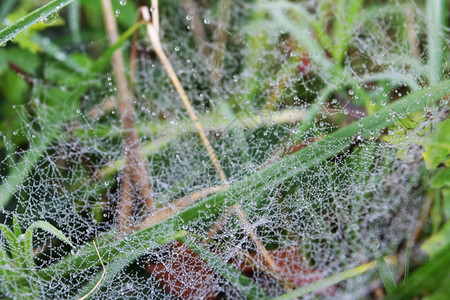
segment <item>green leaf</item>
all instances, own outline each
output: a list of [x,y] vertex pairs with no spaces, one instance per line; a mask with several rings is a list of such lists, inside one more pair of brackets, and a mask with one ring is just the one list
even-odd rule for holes
[[408,243],[407,249],[405,261],[405,267],[404,282],[406,282],[408,278],[409,274],[410,255],[410,246]]
[[446,19],[448,14],[446,0],[427,0],[426,3],[427,20],[428,66],[428,76],[431,83],[434,84],[443,78],[443,64],[445,40],[446,33],[445,31]]
[[374,247],[373,250],[377,263],[377,267],[382,280],[388,294],[390,294],[396,290],[397,286],[392,273],[389,267],[385,261],[382,255],[379,251],[378,248]]
[[15,38],[15,36],[29,27],[54,13],[57,13],[60,9],[69,4],[74,0],[54,0],[42,6],[21,19],[17,22],[7,27],[0,31],[0,45],[4,45],[9,41]]
[[2,232],[6,239],[8,243],[10,249],[11,255],[13,259],[18,259],[20,263],[21,261],[21,250],[17,239],[13,232],[6,226],[2,224],[0,224],[0,231]]
[[[30,225],[30,227],[32,228],[34,227],[40,228],[50,233],[51,233],[57,237],[61,240],[69,244],[70,246],[75,247],[65,235],[58,229],[49,223],[45,221],[37,221]],[[30,228],[28,229],[29,231],[30,229]],[[33,229],[31,229],[32,232]]]
[[22,231],[21,231],[19,222],[16,216],[14,214],[13,217],[13,225],[14,233],[16,237],[16,238],[20,238],[19,237],[22,233]]
[[450,243],[450,221],[448,221],[441,229],[438,233],[434,234],[430,237],[421,245],[421,249],[425,252],[431,257],[435,256],[445,245]]
[[450,153],[450,119],[445,120],[437,123],[435,128],[427,128],[423,130],[428,130],[432,132],[422,143],[425,147],[425,151],[423,154],[427,169],[435,169],[439,165],[446,162]]
[[440,188],[446,186],[446,187],[450,187],[450,168],[446,168],[446,169],[439,170],[432,178],[430,182],[432,188]]
[[420,295],[432,295],[436,291],[442,291],[442,289],[448,290],[450,279],[450,275],[449,271],[450,267],[450,243],[447,243],[426,263],[415,270],[411,275],[406,283],[400,285],[396,291],[389,295],[388,294],[387,300],[404,300],[414,299]]

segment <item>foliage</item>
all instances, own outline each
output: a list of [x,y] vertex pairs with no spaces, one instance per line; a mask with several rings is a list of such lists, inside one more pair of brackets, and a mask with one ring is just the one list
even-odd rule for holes
[[[406,299],[419,296],[439,299],[449,292],[442,278],[449,276],[450,189],[449,48],[446,0],[382,2],[368,0],[276,1],[257,0],[169,1],[112,1],[112,15],[108,15],[106,1],[75,0],[31,1],[6,0],[0,3],[0,122],[0,266],[0,291],[5,298],[152,298],[262,299],[331,298],[370,298],[384,288],[390,299]],[[111,32],[117,22],[119,36]],[[422,248],[429,261],[418,254]],[[142,3],[152,8],[137,9]]]

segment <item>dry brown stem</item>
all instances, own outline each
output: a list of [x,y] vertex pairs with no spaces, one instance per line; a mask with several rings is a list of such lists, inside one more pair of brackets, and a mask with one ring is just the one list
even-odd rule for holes
[[[216,155],[194,110],[181,83],[178,78],[171,64],[162,47],[157,29],[159,26],[153,25],[149,9],[146,7],[140,7],[140,13],[142,17],[147,23],[147,29],[148,35],[152,43],[153,48],[160,61],[178,93],[187,111],[189,116],[193,122],[196,129],[219,176],[222,182],[226,184],[227,179],[225,174]],[[157,11],[157,1],[152,1],[152,8],[153,6],[152,16],[154,16]]]
[[413,10],[409,7],[406,10],[406,19],[407,35],[407,39],[411,49],[413,56],[416,60],[416,61],[420,61],[420,52],[418,39],[417,34],[414,27],[415,23],[415,18]]
[[231,6],[231,0],[220,0],[219,4],[219,8],[220,16],[219,14],[217,29],[215,34],[214,43],[215,48],[214,49],[212,60],[212,66],[211,79],[214,86],[216,88],[219,86],[222,75],[224,62],[224,57],[225,47],[227,40],[228,36],[227,29],[229,22],[230,18]]
[[[119,114],[121,122],[125,130],[125,143],[124,150],[126,158],[126,163],[124,171],[120,202],[118,216],[119,231],[128,231],[130,228],[130,217],[133,211],[128,208],[133,206],[134,190],[138,191],[149,212],[153,209],[153,202],[151,198],[151,188],[150,179],[147,173],[146,165],[139,151],[140,143],[134,121],[135,114],[132,94],[130,92],[127,85],[127,78],[125,74],[125,68],[121,50],[119,49],[114,52],[112,59],[112,64],[114,76],[118,92],[118,97],[119,101],[118,106]],[[110,45],[117,42],[119,38],[117,26],[110,0],[101,0],[102,4],[106,28]]]
[[195,44],[199,52],[203,54],[205,57],[209,57],[209,47],[207,47],[206,42],[207,40],[205,30],[202,22],[198,14],[196,6],[193,0],[183,0],[183,6],[187,17],[188,15],[192,19],[191,26],[190,24],[192,30]]
[[157,211],[153,214],[148,216],[138,229],[144,229],[148,227],[159,223],[173,216],[178,213],[182,210],[193,204],[197,201],[209,195],[223,190],[227,188],[227,185],[221,185],[207,188],[194,192],[186,196],[174,201],[169,205]]

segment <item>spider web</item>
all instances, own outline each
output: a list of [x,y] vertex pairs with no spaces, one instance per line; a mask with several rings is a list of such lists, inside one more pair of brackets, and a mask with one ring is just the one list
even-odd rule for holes
[[[116,231],[116,219],[125,169],[137,167],[125,163],[122,150],[126,147],[115,101],[116,90],[112,73],[89,81],[93,87],[83,94],[80,108],[69,121],[53,118],[60,112],[47,103],[52,100],[46,91],[52,88],[42,81],[29,102],[39,104],[39,114],[30,114],[26,108],[16,108],[24,124],[19,134],[27,135],[30,148],[1,156],[0,177],[5,184],[8,172],[14,170],[25,179],[9,190],[14,196],[1,210],[1,222],[10,227],[14,214],[24,230],[36,220],[46,220],[62,231],[76,247],[72,248],[48,232],[36,230],[33,237],[35,266],[21,267],[20,262],[0,258],[3,266],[12,273],[2,276],[2,294],[14,298],[41,297],[65,299],[83,296],[96,283],[102,271],[97,255],[83,256],[83,252],[93,239],[98,238],[103,259],[108,267],[105,279],[91,297],[97,299],[142,298],[167,299],[237,299],[249,297],[252,286],[259,287],[254,297],[275,296],[373,260],[373,245],[389,255],[411,238],[424,200],[422,149],[417,141],[431,120],[423,121],[426,111],[416,116],[413,130],[402,125],[409,108],[391,114],[396,121],[389,131],[375,132],[367,139],[356,136],[324,139],[342,123],[357,122],[371,109],[376,110],[426,84],[423,68],[427,58],[422,56],[411,59],[411,42],[416,36],[422,48],[427,20],[422,8],[413,2],[388,4],[372,18],[362,14],[350,34],[349,49],[343,59],[343,69],[350,77],[339,77],[324,66],[286,22],[292,22],[290,7],[297,6],[329,25],[333,16],[323,16],[316,1],[292,2],[234,1],[229,8],[230,21],[225,30],[227,38],[221,67],[217,70],[213,57],[219,49],[213,39],[217,31],[220,12],[217,5],[199,1],[196,16],[181,10],[178,1],[161,2],[161,37],[166,52],[196,111],[231,185],[239,184],[238,193],[225,189],[223,198],[211,196],[205,206],[217,212],[205,211],[177,228],[185,220],[178,216],[161,223],[147,239],[134,232],[126,236]],[[148,41],[142,38],[138,43],[134,89],[136,122],[156,209],[170,208],[178,212],[176,200],[222,184],[194,127]],[[354,298],[367,296],[369,283],[374,277],[375,270],[310,296],[324,298]],[[305,131],[298,128],[316,106],[315,100],[324,96],[323,86],[334,87]],[[251,236],[252,230],[270,254],[279,272],[274,271]],[[348,146],[347,150],[324,161],[314,154],[322,151]],[[196,44],[194,22],[198,16],[208,39]],[[408,31],[395,32],[406,13],[415,16]],[[135,189],[132,196],[136,203],[134,214],[137,223],[142,217],[143,206]],[[64,274],[51,272],[52,267],[64,262],[69,256],[76,265],[68,264]],[[31,161],[34,154],[37,158],[30,171],[21,170],[20,159]],[[299,160],[285,158],[305,147],[312,149]],[[372,100],[365,107],[357,88],[365,90]],[[298,32],[308,34],[308,24],[298,20]],[[229,203],[239,203],[247,222],[239,218],[239,210]],[[392,80],[378,80],[380,73],[389,74]],[[238,283],[245,275],[254,285]],[[222,73],[218,84],[211,75],[215,72]],[[286,180],[276,181],[286,174],[295,174]],[[259,184],[241,184],[248,178]],[[8,245],[5,237],[1,235],[1,244]],[[215,234],[207,235],[219,223]],[[6,147],[14,146],[4,138]],[[274,166],[269,175],[263,172]]]

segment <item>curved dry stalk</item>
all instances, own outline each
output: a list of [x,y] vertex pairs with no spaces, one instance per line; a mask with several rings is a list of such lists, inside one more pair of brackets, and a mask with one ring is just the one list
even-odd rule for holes
[[250,237],[254,242],[258,248],[268,264],[276,273],[280,273],[281,270],[278,267],[275,263],[270,255],[267,250],[257,236],[247,218],[240,205],[238,204],[233,205],[236,209],[237,214],[239,218],[244,225],[244,226]]
[[193,0],[183,0],[183,5],[186,15],[193,19],[192,20],[191,26],[193,34],[194,42],[199,52],[203,54],[205,57],[209,57],[209,48],[206,43],[207,39],[205,30],[202,22],[197,12],[196,6]]
[[[158,29],[159,25],[155,26],[152,22],[149,9],[147,7],[141,6],[139,10],[142,17],[147,23],[147,29],[148,35],[153,45],[153,49],[161,62],[165,70],[179,95],[187,111],[189,116],[194,123],[194,125],[205,147],[210,158],[213,163],[218,174],[222,182],[226,185],[227,181],[226,176],[201,124],[199,121],[194,109],[191,104],[189,99],[170,62],[163,49],[160,40]],[[157,1],[152,1],[152,16],[158,15],[157,10]]]
[[186,208],[194,203],[199,200],[209,195],[226,189],[229,185],[223,185],[217,186],[210,187],[196,191],[186,196],[174,201],[167,206],[157,211],[153,214],[148,216],[145,221],[143,221],[138,230],[144,229],[150,226],[157,224],[178,213],[182,210]]
[[[134,197],[134,190],[139,191],[148,211],[153,210],[153,202],[151,196],[151,188],[150,179],[146,169],[146,164],[139,151],[140,144],[134,120],[135,114],[132,96],[127,85],[127,78],[125,74],[125,68],[121,50],[117,49],[112,56],[112,64],[115,81],[117,86],[119,102],[118,107],[120,119],[125,131],[125,145],[124,150],[126,158],[126,165],[124,169],[123,183],[122,185],[118,216],[119,231],[125,231],[130,229],[130,216],[132,213],[132,209]],[[119,38],[117,26],[110,0],[101,0],[109,43],[113,44],[117,42]]]
[[103,270],[102,274],[100,278],[96,284],[87,294],[77,300],[83,300],[90,296],[100,285],[104,278],[106,274],[106,269],[100,254],[96,244],[94,240],[93,243],[93,244],[100,261]]

